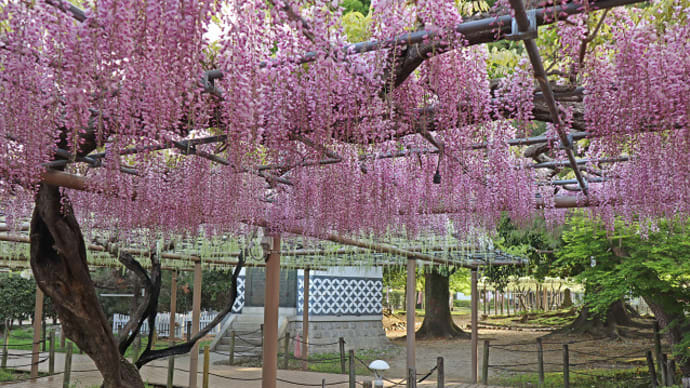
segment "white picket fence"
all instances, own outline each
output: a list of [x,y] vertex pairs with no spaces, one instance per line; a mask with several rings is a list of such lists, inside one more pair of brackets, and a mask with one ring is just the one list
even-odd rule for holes
[[[187,330],[191,329],[192,321],[192,311],[185,314],[177,313],[175,318],[175,338],[186,338]],[[162,312],[157,314],[156,321],[156,331],[160,337],[170,337],[170,312]],[[129,315],[115,313],[113,316],[113,325],[112,329],[114,333],[118,333],[129,321]],[[206,328],[218,314],[216,311],[202,311],[200,315],[200,326],[199,330]],[[148,319],[142,325],[140,331],[141,334],[147,335],[149,331]],[[221,323],[212,328],[209,334],[216,335],[220,329]]]

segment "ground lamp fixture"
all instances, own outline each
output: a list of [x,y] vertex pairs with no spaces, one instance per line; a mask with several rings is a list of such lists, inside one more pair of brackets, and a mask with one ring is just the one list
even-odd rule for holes
[[388,363],[382,360],[373,360],[369,365],[369,369],[373,370],[376,376],[376,379],[374,383],[374,388],[380,387],[383,388],[383,372],[389,369],[390,367]]

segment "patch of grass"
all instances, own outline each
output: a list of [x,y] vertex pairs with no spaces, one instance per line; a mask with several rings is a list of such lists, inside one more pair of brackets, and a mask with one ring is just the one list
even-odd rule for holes
[[[645,388],[650,386],[650,379],[648,371],[642,368],[636,368],[632,369],[606,369],[570,370],[570,386],[574,388]],[[538,374],[533,373],[508,376],[503,376],[491,378],[489,383],[505,386],[518,387],[537,387],[539,381]],[[564,386],[563,374],[559,373],[546,373],[544,388]]]
[[[30,372],[13,369],[0,369],[0,382],[16,382],[26,380],[30,378]],[[46,376],[48,373],[39,372],[39,377]]]
[[521,325],[544,326],[560,327],[570,323],[577,317],[577,312],[573,309],[563,309],[547,312],[541,311],[537,311],[526,313],[523,312],[518,315],[496,315],[487,317],[486,322],[504,325]]
[[[320,353],[309,355],[308,371],[338,374],[342,373],[340,357],[340,353]],[[379,359],[391,359],[396,350],[392,348],[382,349],[360,350],[355,351],[355,357],[361,360],[367,365],[372,361]],[[260,358],[237,360],[234,365],[248,366],[253,367],[259,367],[263,364]],[[356,375],[371,375],[371,373],[362,362],[354,359],[355,371]],[[302,370],[303,360],[295,359],[290,354],[291,358],[288,362],[288,369],[293,370]],[[284,353],[280,352],[278,356],[278,367],[283,370],[284,362]],[[345,356],[345,369],[348,374],[349,363],[348,353]]]
[[[10,333],[9,344],[8,349],[19,350],[32,350],[33,334],[33,327],[24,327],[22,328],[15,328]],[[74,354],[80,353],[79,352],[78,346],[68,339],[67,338],[65,348],[61,348],[59,339],[56,337],[55,351],[58,353],[65,353],[69,343],[73,343],[73,350]],[[153,349],[161,349],[170,346],[167,339],[159,339],[153,347]],[[124,358],[131,359],[135,352],[134,345],[133,343],[127,350]],[[139,353],[143,352],[148,342],[148,336],[141,336],[141,346],[139,350]],[[204,339],[199,342],[199,349],[203,349],[204,346],[208,346],[213,341],[210,339]]]

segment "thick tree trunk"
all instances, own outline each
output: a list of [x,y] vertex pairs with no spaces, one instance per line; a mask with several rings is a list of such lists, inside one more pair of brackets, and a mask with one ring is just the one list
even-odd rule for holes
[[469,338],[469,334],[464,332],[454,324],[451,315],[448,301],[450,296],[449,285],[449,276],[441,274],[434,270],[425,271],[425,314],[423,323],[421,327],[416,333],[416,338],[445,338],[462,337]]
[[86,252],[82,234],[67,198],[54,186],[41,184],[36,196],[35,207],[31,223],[31,266],[38,285],[53,300],[55,309],[62,323],[65,335],[76,343],[78,347],[91,357],[104,378],[103,386],[107,388],[124,387],[143,388],[144,384],[136,368],[121,356],[104,313],[97,298],[94,286],[90,277],[86,259]]
[[[659,292],[651,296],[645,296],[644,299],[649,306],[659,324],[659,328],[663,331],[668,339],[670,344],[675,348],[682,342],[684,336],[690,335],[690,319],[684,315],[684,304],[669,294],[663,292]],[[690,349],[685,348],[681,350],[685,357],[675,357],[676,361],[680,368],[684,378],[690,381]]]
[[563,299],[561,302],[560,307],[561,309],[568,308],[572,307],[573,303],[570,289],[566,288],[563,293]]
[[623,300],[618,300],[610,305],[607,310],[605,316],[593,314],[587,305],[583,306],[577,318],[570,324],[557,331],[557,333],[569,333],[588,334],[596,336],[621,336],[617,329],[618,326],[629,326],[634,324],[629,315]]

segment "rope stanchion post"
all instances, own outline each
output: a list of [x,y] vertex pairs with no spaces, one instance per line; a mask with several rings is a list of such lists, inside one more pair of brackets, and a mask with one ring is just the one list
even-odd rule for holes
[[[285,336],[284,343],[284,347],[283,351],[284,355],[283,364],[283,369],[288,369],[289,353],[290,334],[288,331]],[[304,361],[304,369],[306,369],[306,361]]]
[[229,364],[232,365],[234,364],[235,344],[236,340],[236,333],[234,329],[231,333],[231,337],[229,353]]
[[321,387],[324,388],[326,387],[326,382],[325,378],[323,378],[321,383]]
[[444,362],[444,358],[439,356],[438,358],[437,356],[437,366],[436,364],[437,372],[437,388],[444,388],[445,386]]
[[564,388],[569,388],[570,384],[569,373],[569,354],[568,345],[564,343],[563,348],[563,372],[564,384]]
[[342,374],[346,374],[345,357],[345,342],[343,337],[339,337],[339,350],[340,354],[341,372]]
[[38,287],[36,287],[35,298],[35,307],[33,319],[33,343],[32,347],[31,370],[30,375],[31,379],[36,379],[38,376],[38,367],[39,355],[41,340],[41,332],[43,312],[44,296],[42,290]]
[[5,320],[4,334],[3,349],[1,362],[0,364],[0,368],[5,369],[7,368],[8,351],[10,330],[9,321],[10,320]]
[[67,346],[67,352],[65,356],[65,362],[63,376],[63,388],[70,388],[71,369],[72,365],[73,344],[70,342]]
[[482,372],[482,384],[484,385],[488,385],[489,358],[490,342],[491,341],[485,340],[483,345],[483,349]]
[[[173,388],[174,375],[175,369],[175,356],[173,355],[168,358],[168,368],[166,388]],[[175,346],[175,341],[173,341],[171,345],[171,346]]]
[[49,372],[47,372],[51,375],[54,374],[55,368],[55,331],[51,330],[49,334]]
[[202,387],[205,388],[209,388],[209,376],[210,354],[210,348],[207,344],[207,346],[205,346],[203,352],[204,352],[203,367],[203,372]]
[[651,385],[649,385],[653,388],[658,388],[657,379],[654,363],[654,362],[651,350],[646,351],[646,356],[649,372],[650,373]]
[[539,387],[544,387],[544,379],[545,381],[544,372],[544,359],[542,339],[541,338],[537,338],[536,343],[537,341],[537,361],[539,381]]
[[354,350],[349,350],[349,388],[356,388],[355,371],[355,365],[354,363],[355,359]]

